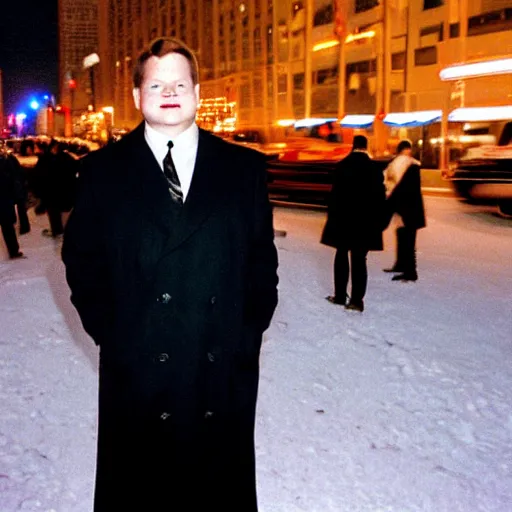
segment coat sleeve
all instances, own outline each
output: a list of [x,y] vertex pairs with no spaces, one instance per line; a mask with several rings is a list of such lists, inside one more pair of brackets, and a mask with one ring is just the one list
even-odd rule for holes
[[66,268],[66,278],[71,291],[71,300],[78,312],[85,330],[93,339],[97,345],[101,345],[108,337],[111,330],[111,324],[113,313],[113,303],[109,286],[109,278],[102,226],[104,221],[101,216],[101,205],[97,197],[98,182],[90,175],[91,171],[84,164],[80,170],[77,200],[65,229],[62,252],[62,258]]
[[277,285],[278,281],[277,271],[278,263],[277,251],[274,242],[272,210],[269,200],[267,187],[266,168],[264,159],[258,156],[255,160],[255,174],[256,178],[254,187],[253,220],[248,260],[248,284],[245,315],[247,324],[262,332],[268,328],[278,301]]

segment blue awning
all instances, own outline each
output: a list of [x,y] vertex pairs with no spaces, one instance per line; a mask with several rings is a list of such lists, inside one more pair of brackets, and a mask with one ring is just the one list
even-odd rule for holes
[[348,115],[344,116],[340,123],[342,127],[353,128],[368,128],[374,123],[375,115],[358,114],[356,115]]
[[386,115],[383,121],[386,125],[399,128],[402,127],[406,128],[423,126],[429,124],[440,121],[442,117],[442,110],[430,110],[428,111],[422,111],[398,113],[391,113]]
[[295,128],[302,128],[318,126],[324,124],[328,122],[333,122],[337,120],[336,118],[305,118],[295,122],[294,125]]

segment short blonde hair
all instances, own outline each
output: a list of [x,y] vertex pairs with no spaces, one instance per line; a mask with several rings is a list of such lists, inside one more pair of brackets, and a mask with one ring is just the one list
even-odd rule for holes
[[193,84],[196,85],[199,81],[199,68],[197,59],[193,51],[184,43],[176,38],[168,37],[161,37],[151,41],[146,49],[137,58],[133,72],[133,82],[135,88],[140,88],[144,78],[144,71],[146,62],[153,56],[160,57],[172,53],[176,53],[185,57],[189,63]]

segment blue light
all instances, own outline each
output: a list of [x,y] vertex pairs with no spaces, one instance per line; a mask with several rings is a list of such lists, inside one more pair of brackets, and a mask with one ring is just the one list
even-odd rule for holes
[[32,100],[30,104],[30,106],[33,110],[37,110],[39,108],[39,104],[36,100]]
[[49,96],[47,94],[43,96],[44,101],[45,100],[49,100]]

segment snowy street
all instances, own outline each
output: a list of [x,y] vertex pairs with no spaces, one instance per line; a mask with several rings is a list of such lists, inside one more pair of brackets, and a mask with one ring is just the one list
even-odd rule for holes
[[[393,264],[395,244],[393,225],[385,232],[385,251],[368,255],[369,281],[364,313],[349,312],[324,300],[332,291],[333,250],[318,242],[325,220],[325,212],[275,208],[275,229],[287,230],[287,237],[275,239],[279,250],[280,302],[263,346],[256,437],[260,512],[511,512],[512,499],[512,220],[496,217],[488,208],[465,205],[452,198],[425,197],[428,227],[418,233],[418,283],[391,282],[391,276],[380,270]],[[9,261],[3,243],[0,247],[0,512],[29,511],[56,512],[91,512],[94,479],[97,377],[97,352],[70,303],[58,241],[40,236],[48,218],[31,213],[32,232],[19,238],[26,259]]]

